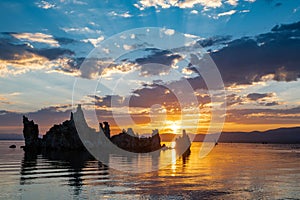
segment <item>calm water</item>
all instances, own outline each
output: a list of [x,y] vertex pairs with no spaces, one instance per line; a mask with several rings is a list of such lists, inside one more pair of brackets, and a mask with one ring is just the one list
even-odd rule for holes
[[[300,199],[300,145],[224,144],[217,145],[205,159],[199,159],[197,151],[202,143],[193,143],[190,156],[185,159],[180,158],[175,163],[155,172],[144,174],[128,174],[111,169],[94,160],[87,160],[83,155],[62,155],[34,156],[26,155],[19,147],[24,142],[6,141],[0,141],[0,188],[0,199]],[[17,149],[8,149],[9,144],[17,144]]]

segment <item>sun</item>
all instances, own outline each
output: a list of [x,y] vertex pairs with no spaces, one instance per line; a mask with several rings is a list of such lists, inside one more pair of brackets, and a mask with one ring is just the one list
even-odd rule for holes
[[171,123],[170,128],[173,132],[174,134],[175,132],[175,135],[180,127],[175,123],[177,122],[172,122],[172,125]]

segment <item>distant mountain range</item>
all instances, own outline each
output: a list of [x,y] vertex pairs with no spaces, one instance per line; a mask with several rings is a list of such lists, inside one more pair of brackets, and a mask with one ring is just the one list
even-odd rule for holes
[[[291,128],[281,128],[270,130],[265,131],[239,132],[223,132],[220,136],[218,142],[223,143],[299,143],[300,145],[300,127],[295,127]],[[171,134],[160,134],[162,141],[172,141],[172,139],[177,135]],[[196,134],[194,140],[200,142],[204,140],[205,134]],[[216,141],[212,141],[210,142],[214,142]]]
[[[223,143],[300,143],[300,127],[294,127],[292,128],[280,128],[271,130],[263,131],[241,132],[223,132],[220,136],[218,142]],[[24,139],[22,134],[0,134],[0,140],[22,140]],[[166,142],[171,141],[175,138],[176,134],[160,134],[161,140]],[[200,142],[204,140],[205,134],[196,134],[194,140]]]
[[22,134],[10,134],[6,133],[8,134],[0,134],[0,140],[24,140],[24,138]]

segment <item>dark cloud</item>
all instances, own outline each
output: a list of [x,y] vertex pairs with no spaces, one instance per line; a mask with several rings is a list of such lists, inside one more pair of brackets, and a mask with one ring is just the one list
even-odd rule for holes
[[267,97],[271,97],[274,95],[271,93],[251,93],[247,95],[247,97],[249,100],[256,101]]
[[84,57],[81,57],[77,58],[73,58],[68,61],[68,65],[73,69],[79,69],[82,63],[83,63],[85,59]]
[[88,97],[92,98],[95,105],[95,106],[104,107],[112,107],[112,106],[116,107],[120,107],[125,105],[124,102],[124,98],[118,95],[109,95],[102,97],[95,95],[88,95]]
[[59,57],[67,55],[74,55],[74,52],[68,49],[56,48],[39,49],[33,48],[27,44],[15,44],[11,39],[7,38],[0,38],[0,59],[5,60],[16,60],[25,58],[33,54],[41,56],[46,58],[49,60],[53,60],[58,58]]
[[224,43],[229,41],[230,39],[231,41],[232,36],[216,36],[208,38],[207,38],[200,40],[197,41],[197,45],[198,44],[205,48],[205,47],[209,47],[217,44],[224,44]]
[[299,32],[300,28],[300,21],[295,23],[289,24],[285,24],[277,25],[271,29],[273,30],[271,31],[287,31],[298,30]]
[[134,91],[132,95],[129,97],[122,97],[118,95],[112,95],[114,96],[109,95],[104,97],[94,96],[95,95],[89,96],[89,97],[93,98],[96,106],[105,107],[117,107],[128,106],[125,104],[128,104],[130,108],[131,107],[150,108],[152,105],[157,104],[163,105],[171,107],[178,106],[178,104],[176,96],[165,87],[160,85],[152,85],[152,87],[145,87]]
[[161,50],[154,48],[148,48],[144,50],[147,52],[147,51],[151,53],[151,54],[145,57],[135,59],[135,63],[141,66],[141,75],[145,76],[158,75],[169,72],[174,61],[182,58],[179,54],[175,54],[170,51],[166,50]]
[[5,60],[12,60],[17,59],[17,56],[20,55],[25,55],[27,51],[29,48],[29,46],[25,44],[17,45],[18,44],[13,44],[9,43],[9,40],[5,38],[0,38],[0,59]]
[[74,55],[74,52],[70,50],[66,49],[58,48],[51,48],[47,49],[28,49],[27,51],[31,52],[38,55],[42,56],[48,59],[49,60],[54,60],[62,56],[70,55]]
[[130,99],[130,106],[137,107],[139,107],[150,108],[152,105],[157,104],[173,107],[179,106],[178,101],[176,97],[172,91],[171,91],[166,87],[162,85],[155,84],[150,87],[139,89],[133,92],[133,94]]
[[55,40],[59,42],[60,45],[65,45],[73,43],[77,43],[79,41],[70,38],[60,37],[54,37]]
[[273,106],[280,105],[280,103],[276,101],[271,102],[263,104],[266,106]]
[[[226,106],[232,106],[238,104],[240,105],[243,104],[244,101],[243,98],[235,94],[231,94],[226,96]],[[225,105],[221,105],[224,106],[225,106]]]
[[[299,55],[300,49],[300,31],[295,29],[300,25],[299,21],[298,23],[287,25],[283,25],[276,28],[276,32],[272,32],[265,34],[258,35],[256,38],[250,38],[246,37],[229,42],[226,47],[223,48],[216,52],[210,54],[220,71],[226,84],[250,84],[262,80],[263,76],[271,74],[274,76],[273,79],[279,81],[293,81],[300,77],[300,59]],[[284,30],[286,31],[279,31]]]
[[[168,109],[174,109],[179,108],[183,106],[189,105],[193,100],[198,104],[192,106],[203,106],[211,102],[210,95],[205,93],[189,94],[186,93],[187,88],[185,88],[184,84],[189,83],[186,79],[185,82],[178,80],[180,81],[171,82],[163,85],[155,83],[151,84],[144,84],[143,87],[132,92],[131,96],[124,97],[117,95],[108,95],[103,97],[91,95],[88,97],[92,98],[92,102],[97,106],[105,108],[106,107],[120,107],[125,106],[143,108],[150,108],[155,104],[163,106]],[[199,85],[195,84],[197,88],[193,90],[195,91],[199,89]],[[181,98],[181,102],[179,102],[178,98]],[[184,93],[185,98],[181,97]],[[235,98],[238,99],[238,97]]]

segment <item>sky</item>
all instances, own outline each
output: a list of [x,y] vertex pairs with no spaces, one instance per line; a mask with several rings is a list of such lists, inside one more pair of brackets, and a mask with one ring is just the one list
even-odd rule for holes
[[[38,123],[42,135],[53,125],[68,119],[75,104],[81,103],[86,111],[87,120],[94,128],[98,126],[92,120],[95,112],[99,121],[109,121],[114,134],[124,128],[133,127],[138,133],[147,133],[156,127],[163,133],[180,133],[184,128],[193,133],[206,133],[210,126],[223,127],[223,131],[250,131],[299,126],[300,112],[300,96],[299,92],[300,80],[300,0],[185,0],[181,1],[173,0],[82,1],[78,0],[32,1],[21,1],[1,0],[0,8],[0,133],[22,133],[22,114]],[[210,72],[216,76],[209,76]]]

